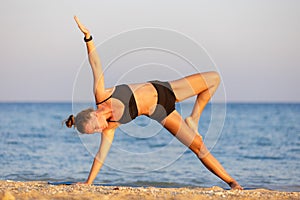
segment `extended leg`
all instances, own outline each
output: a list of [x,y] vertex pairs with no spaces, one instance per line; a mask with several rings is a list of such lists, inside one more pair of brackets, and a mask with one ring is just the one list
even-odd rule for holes
[[233,189],[243,189],[225,170],[222,166],[217,160],[207,149],[203,142],[202,137],[190,128],[184,121],[180,115],[177,111],[173,111],[166,119],[162,121],[162,123],[166,129],[170,131],[173,135],[185,145],[191,149],[205,166],[205,167],[224,181]]

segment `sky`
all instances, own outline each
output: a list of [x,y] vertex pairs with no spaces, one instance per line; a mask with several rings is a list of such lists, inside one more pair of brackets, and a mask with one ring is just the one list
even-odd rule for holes
[[[154,27],[179,33],[186,36],[204,48],[207,53],[216,65],[216,70],[221,74],[222,84],[216,95],[221,92],[228,102],[300,102],[300,81],[298,77],[300,73],[300,0],[232,0],[224,1],[220,0],[200,1],[159,0],[144,1],[132,0],[122,1],[113,0],[109,1],[61,0],[46,1],[42,0],[1,0],[0,15],[1,30],[0,35],[0,102],[39,102],[72,101],[77,90],[92,91],[89,67],[86,63],[86,51],[82,36],[72,18],[76,14],[92,33],[95,43],[99,45],[108,41],[112,44],[111,38],[127,31],[141,29],[145,27]],[[122,63],[111,68],[111,75],[105,77],[109,86],[123,75],[118,73]],[[141,70],[132,70],[135,66],[129,66],[125,68],[132,79],[138,80],[142,77]],[[161,72],[154,67],[149,77],[169,78],[167,71]],[[179,60],[178,67],[181,75],[187,73]],[[113,48],[121,49],[124,42],[114,44]],[[79,77],[86,77],[81,80],[88,82],[87,84],[78,84]],[[136,42],[140,37],[125,41],[129,44]],[[81,67],[88,71],[82,73]],[[104,61],[106,53],[102,52],[103,57]],[[107,50],[103,47],[99,52]],[[199,70],[207,69],[200,66]]]

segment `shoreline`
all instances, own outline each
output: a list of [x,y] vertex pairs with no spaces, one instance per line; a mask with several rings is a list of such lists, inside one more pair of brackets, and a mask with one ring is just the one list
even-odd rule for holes
[[226,198],[235,199],[261,199],[265,200],[274,199],[300,199],[300,192],[287,192],[263,189],[243,190],[242,191],[236,190],[225,190],[216,186],[209,188],[190,188],[186,187],[180,188],[167,188],[145,187],[110,186],[78,185],[51,185],[44,181],[32,181],[28,182],[10,181],[0,180],[0,199],[6,200],[21,199],[72,199],[76,200],[83,199],[105,199],[109,200],[130,199],[144,199],[148,200],[153,199],[180,199],[185,200],[196,199],[200,200],[209,199],[228,199]]

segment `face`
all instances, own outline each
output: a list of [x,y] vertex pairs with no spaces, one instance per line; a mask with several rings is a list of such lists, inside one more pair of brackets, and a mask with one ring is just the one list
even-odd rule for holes
[[108,124],[104,116],[95,112],[94,112],[92,113],[91,114],[91,118],[87,124],[86,123],[85,129],[85,133],[90,134],[96,133],[97,132],[101,132],[108,127]]

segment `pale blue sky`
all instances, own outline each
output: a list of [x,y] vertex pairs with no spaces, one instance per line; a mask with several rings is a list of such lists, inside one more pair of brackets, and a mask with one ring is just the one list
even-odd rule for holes
[[0,15],[1,15],[0,48],[1,57],[0,62],[0,101],[72,101],[73,84],[78,70],[86,56],[86,52],[82,37],[73,20],[73,15],[78,15],[83,23],[88,26],[94,37],[96,43],[100,43],[114,35],[124,31],[144,27],[158,27],[175,30],[192,38],[200,44],[204,46],[217,65],[223,80],[227,101],[258,102],[300,102],[300,81],[298,77],[300,73],[300,0],[243,0],[180,1],[173,0],[161,1],[140,1],[136,0],[118,1],[51,0],[52,1],[34,0],[19,1],[15,0],[1,0]]

